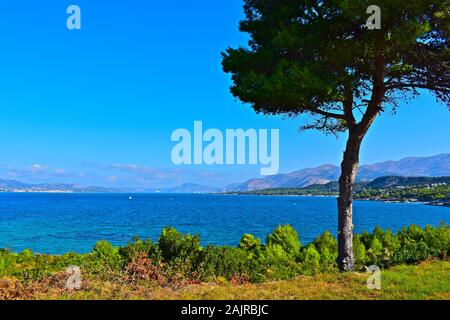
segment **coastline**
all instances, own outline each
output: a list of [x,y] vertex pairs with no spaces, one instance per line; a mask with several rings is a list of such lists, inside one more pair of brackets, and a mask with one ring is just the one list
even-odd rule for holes
[[[166,193],[169,195],[205,195],[228,196],[254,196],[285,197],[295,197],[328,198],[337,198],[338,194],[301,194],[303,195],[295,194],[275,194],[253,193]],[[146,194],[150,195],[155,194],[165,194],[165,193],[147,192],[134,193],[120,192],[88,192],[66,191],[57,190],[41,191],[12,191],[0,190],[0,194],[60,194],[83,195],[89,194],[98,195],[104,194],[115,195],[113,194],[121,195],[128,194],[132,195],[137,194]],[[392,199],[366,198],[354,198],[353,201],[372,201],[388,203],[401,203],[416,204],[440,207],[450,207],[450,200],[419,201],[415,199],[408,200]]]
[[[401,203],[416,204],[432,206],[443,207],[450,207],[450,200],[421,201],[411,199],[411,200],[388,199],[370,198],[356,198],[352,201],[369,201],[389,203]],[[317,195],[307,194],[303,195],[289,194],[274,194],[252,193],[221,193],[217,194],[213,194],[211,195],[240,196],[253,196],[284,197],[303,197],[324,198],[337,198],[339,195]]]

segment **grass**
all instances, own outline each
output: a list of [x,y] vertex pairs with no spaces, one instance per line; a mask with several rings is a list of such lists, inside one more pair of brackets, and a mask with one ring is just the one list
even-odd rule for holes
[[289,300],[318,299],[450,299],[450,261],[440,261],[436,260],[421,263],[417,265],[401,265],[381,272],[381,290],[369,290],[366,285],[368,274],[364,273],[355,273],[347,274],[329,273],[312,276],[302,276],[293,280],[268,282],[257,284],[234,285],[220,278],[217,282],[186,285],[177,288],[165,287],[159,287],[149,280],[137,283],[130,283],[118,276],[113,275],[105,279],[90,276],[84,279],[82,289],[77,291],[70,291],[64,288],[66,277],[64,273],[56,273],[51,276],[35,281],[21,281],[12,277],[6,278],[0,278],[0,299],[145,299],[168,300],[176,299],[213,300],[221,299],[266,300],[276,299]]

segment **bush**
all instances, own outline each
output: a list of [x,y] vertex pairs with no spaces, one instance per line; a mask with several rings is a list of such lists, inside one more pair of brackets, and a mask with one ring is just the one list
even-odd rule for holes
[[364,233],[360,240],[366,243],[365,247],[368,248],[367,253],[365,258],[365,262],[369,264],[375,264],[381,267],[388,266],[393,262],[392,258],[397,253],[401,246],[401,242],[398,236],[396,235],[390,230],[383,231],[378,227],[376,227],[372,234]]
[[398,236],[400,241],[404,244],[407,244],[416,242],[420,242],[424,240],[425,232],[422,228],[416,225],[410,225],[412,226],[402,228],[402,230],[398,232]]
[[324,249],[328,249],[328,251],[333,252],[337,252],[338,250],[338,245],[337,241],[329,231],[326,231],[320,236],[312,242],[312,243],[318,251],[318,252],[322,252]]
[[164,228],[157,243],[159,254],[161,255],[162,261],[171,266],[174,271],[178,270],[181,274],[186,275],[191,273],[198,269],[198,265],[202,262],[200,261],[202,248],[200,245],[200,240],[198,235],[184,235],[180,233],[174,228]]
[[383,248],[387,251],[387,255],[392,256],[393,252],[394,253],[400,248],[401,244],[399,238],[390,230],[388,230],[384,231],[377,227],[374,231],[373,234],[382,242]]
[[433,255],[440,256],[444,259],[450,254],[450,226],[444,223],[442,223],[438,228],[434,228],[430,226],[426,226],[424,234],[424,241],[433,252],[432,253]]
[[154,260],[158,261],[161,260],[160,253],[156,245],[153,244],[151,240],[142,240],[136,237],[134,237],[131,242],[130,242],[125,246],[119,248],[119,253],[127,264],[135,261],[134,260],[143,256],[147,256]]
[[123,266],[123,261],[122,257],[119,253],[119,248],[115,247],[107,241],[103,240],[104,241],[100,241],[94,246],[92,254],[92,263],[93,263],[90,267],[98,271],[120,271]]
[[[97,242],[91,254],[68,253],[63,255],[35,255],[29,249],[17,254],[0,248],[0,276],[14,276],[25,280],[47,276],[64,270],[71,265],[76,265],[82,268],[83,273],[89,273],[101,276],[120,275],[130,282],[153,281],[159,285],[177,287],[183,284],[205,281],[229,281],[233,283],[259,282],[267,280],[289,279],[302,274],[314,274],[320,272],[337,272],[337,241],[329,232],[325,232],[308,245],[301,247],[297,232],[290,226],[280,226],[266,238],[266,244],[262,246],[260,240],[249,234],[244,235],[237,247],[225,247],[209,246],[201,248],[199,236],[184,235],[171,228],[164,229],[156,245],[149,240],[142,240],[135,238],[125,246],[118,248],[106,241]],[[363,270],[365,266],[374,264],[384,268],[397,264],[414,263],[434,257],[446,259],[450,251],[450,227],[443,223],[437,228],[430,226],[423,228],[414,225],[403,229],[396,233],[375,228],[372,233],[366,232],[354,236],[353,245],[357,270]]]
[[362,241],[361,236],[362,235],[355,235],[353,242],[354,255],[355,261],[355,265],[357,270],[362,270],[368,261],[368,258],[366,252],[366,248]]
[[201,252],[201,262],[198,269],[202,279],[207,280],[211,280],[222,277],[228,280],[231,280],[233,276],[248,276],[252,282],[260,282],[264,277],[263,265],[261,262],[260,257],[255,257],[249,258],[248,253],[240,248],[222,247],[209,246]]
[[146,254],[141,251],[136,251],[135,256],[131,257],[130,262],[126,266],[124,270],[127,277],[127,280],[133,283],[137,283],[141,281],[153,281],[157,284],[161,286],[165,284],[167,280],[162,271],[162,264],[154,264],[152,260],[148,258],[147,254]]
[[289,225],[281,226],[276,228],[274,232],[266,236],[266,242],[267,246],[279,245],[287,254],[296,257],[299,255],[301,246],[299,239],[299,237],[297,233],[293,227]]
[[434,257],[440,257],[445,259],[449,252],[450,248],[450,230],[449,226],[445,224],[441,224],[437,229],[429,225],[424,229],[416,225],[405,227],[395,234],[389,230],[384,231],[379,228],[375,228],[372,234],[365,232],[360,236],[356,235],[354,242],[354,250],[357,267],[361,268],[365,265],[375,264],[381,267],[388,267],[395,264],[419,262]]
[[432,251],[425,242],[421,241],[416,243],[415,242],[409,243],[404,246],[397,252],[393,258],[393,262],[398,264],[403,263],[408,263],[406,264],[414,263],[429,259],[432,255]]
[[320,236],[312,243],[320,256],[320,265],[322,271],[331,271],[337,269],[338,245],[337,241],[330,232],[326,231]]
[[367,255],[369,259],[369,263],[372,264],[378,265],[382,261],[383,247],[382,242],[375,236],[374,236],[367,251]]
[[259,251],[261,247],[261,241],[259,238],[255,238],[253,235],[249,234],[245,234],[241,239],[239,244],[239,248],[244,250],[247,251]]
[[7,276],[11,275],[14,271],[16,267],[16,256],[8,250],[2,249],[0,249],[0,276]]
[[197,255],[201,249],[199,235],[190,236],[192,235],[184,235],[180,233],[174,228],[165,228],[162,232],[158,241],[158,249],[160,250],[162,257],[165,262],[172,262],[181,259],[191,258]]
[[316,249],[314,245],[308,245],[303,251],[301,255],[301,259],[302,273],[310,275],[319,272],[321,268],[320,262],[321,258],[321,256],[317,250]]
[[299,258],[299,253],[295,256],[291,253],[286,252],[282,245],[272,243],[267,245],[261,259],[265,269],[265,274],[267,278],[272,279],[279,280],[290,279],[301,273],[300,272],[301,267],[297,261]]

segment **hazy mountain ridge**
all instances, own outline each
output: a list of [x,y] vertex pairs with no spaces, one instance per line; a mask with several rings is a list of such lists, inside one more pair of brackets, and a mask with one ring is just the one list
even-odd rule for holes
[[182,185],[177,187],[158,190],[158,192],[165,193],[216,193],[221,192],[221,188],[206,186],[198,184],[192,183],[186,183]]
[[[340,167],[328,163],[314,168],[307,168],[284,174],[279,174],[262,178],[251,179],[243,183],[234,183],[224,187],[216,186],[208,186],[192,183],[188,183],[170,188],[160,189],[112,188],[93,186],[84,186],[77,184],[52,183],[32,184],[6,179],[0,179],[0,191],[7,192],[75,192],[112,193],[138,192],[185,193],[208,193],[231,192],[241,192],[280,188],[302,188],[321,185],[326,188],[335,187],[340,174]],[[400,177],[441,177],[450,176],[450,154],[441,154],[436,156],[426,157],[410,157],[395,161],[388,161],[360,166],[357,180],[361,182],[364,181],[374,183],[375,179],[382,177],[388,181],[378,182],[394,184],[405,180]],[[409,183],[415,180],[408,179]]]
[[[416,176],[431,177],[450,176],[450,154],[441,154],[436,156],[426,157],[410,157],[395,161],[388,161],[360,166],[357,179],[359,181],[369,180],[370,181],[380,177],[391,176],[405,176],[412,177]],[[313,168],[302,169],[291,173],[274,175],[266,178],[252,179],[244,183],[237,186],[227,187],[223,188],[225,192],[234,191],[239,192],[260,190],[274,188],[301,188],[316,184],[325,184],[332,181],[338,180],[340,173],[340,167],[328,164]]]
[[[440,177],[413,177],[391,176],[377,178],[372,181],[365,181],[355,182],[354,190],[356,193],[367,190],[386,190],[414,188],[435,187],[447,185],[450,185],[450,176]],[[301,188],[272,188],[261,190],[238,192],[229,192],[232,194],[267,195],[336,195],[339,190],[339,183],[336,181],[332,181],[325,184],[316,184]]]
[[365,184],[365,188],[373,188],[377,189],[384,188],[407,187],[411,187],[427,185],[442,184],[450,184],[450,176],[434,177],[414,177],[392,176],[388,176],[382,177],[377,178],[369,183]]
[[35,184],[25,183],[13,180],[4,179],[0,179],[0,191],[7,192],[61,192],[96,193],[126,192],[125,190],[114,188],[109,188],[94,186],[84,186],[76,184],[62,183],[47,183]]

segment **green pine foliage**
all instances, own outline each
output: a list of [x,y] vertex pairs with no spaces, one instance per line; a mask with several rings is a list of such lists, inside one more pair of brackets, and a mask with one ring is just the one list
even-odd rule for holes
[[[94,247],[91,253],[85,254],[68,253],[63,255],[50,255],[34,254],[28,249],[18,254],[4,249],[0,250],[0,276],[14,276],[23,279],[36,279],[64,270],[72,264],[80,267],[84,275],[116,276],[126,273],[130,265],[137,266],[134,272],[147,272],[146,269],[157,270],[168,279],[194,279],[198,281],[210,281],[221,279],[240,281],[260,282],[271,280],[291,279],[299,275],[307,275],[338,272],[337,263],[337,241],[330,232],[325,232],[309,244],[302,246],[298,234],[292,226],[278,226],[271,234],[267,235],[265,244],[250,234],[244,235],[237,247],[201,246],[199,236],[182,234],[172,227],[163,230],[157,242],[135,238],[125,246],[115,247],[107,241],[100,241]],[[411,264],[432,258],[447,259],[450,252],[450,226],[443,223],[437,227],[428,226],[424,228],[414,225],[406,227],[395,233],[389,230],[383,230],[377,227],[371,233],[365,232],[354,237],[354,249],[357,269],[361,271],[372,264],[385,268],[401,264]],[[149,264],[138,265],[144,257]]]

